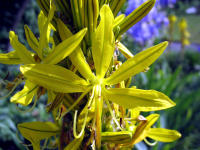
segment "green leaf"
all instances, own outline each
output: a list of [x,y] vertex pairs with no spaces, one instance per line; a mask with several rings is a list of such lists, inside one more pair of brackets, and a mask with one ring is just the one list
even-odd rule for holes
[[55,48],[43,61],[43,63],[48,64],[56,64],[62,60],[74,51],[79,45],[86,33],[87,29],[86,28],[80,31],[76,34],[67,39],[66,39],[58,45]]
[[26,47],[18,41],[18,36],[12,31],[11,30],[9,34],[10,42],[10,43],[16,52],[18,56],[24,64],[34,64],[35,62],[34,58],[32,57],[32,53],[29,51],[28,51]]
[[114,35],[112,29],[113,29],[114,19],[112,12],[109,7],[108,5],[104,5],[101,9],[100,11],[100,15],[101,19],[99,26],[98,26],[93,38],[92,43],[92,53],[96,70],[96,73],[97,77],[102,78],[104,77],[110,64],[114,52],[115,44]]
[[31,64],[29,65],[25,65],[20,67],[21,72],[25,75],[24,76],[34,83],[38,85],[42,86],[48,89],[52,90],[56,92],[67,93],[79,92],[83,92],[87,89],[88,85],[88,84],[86,81],[79,77],[73,72],[62,67],[54,65],[43,64],[33,65],[35,64]]
[[[90,67],[86,61],[86,60],[80,47],[79,45],[69,56],[69,57],[72,62],[72,63],[78,70],[85,79],[94,80],[95,77],[90,68]],[[64,40],[71,37],[72,35],[71,31],[67,28],[67,27],[62,21],[58,19],[57,22],[58,29],[61,39]]]
[[29,45],[36,53],[40,53],[39,51],[39,47],[38,49],[39,46],[39,43],[37,39],[31,30],[26,24],[24,27],[24,28],[27,41]]
[[102,141],[105,142],[119,144],[129,143],[132,139],[132,132],[128,131],[122,131],[118,132],[103,132],[101,133]]
[[33,147],[34,150],[39,150],[40,148],[40,140],[42,140],[48,138],[52,136],[55,136],[59,134],[60,132],[60,130],[54,123],[50,122],[26,122],[28,123],[24,123],[18,124],[18,128],[22,135],[28,140],[32,143]]
[[149,0],[145,2],[140,6],[136,9],[123,20],[119,26],[120,26],[120,33],[119,33],[120,35],[124,33],[135,24],[138,22],[147,15],[154,5],[156,1],[157,0]]
[[5,64],[22,64],[23,63],[20,58],[19,56],[18,56],[16,51],[12,51],[12,52],[0,54],[0,63]]
[[105,83],[105,84],[109,85],[116,84],[123,80],[125,80],[130,77],[135,75],[138,73],[143,71],[151,65],[163,52],[166,48],[168,44],[168,42],[164,42],[157,45],[147,49],[134,56],[134,57],[129,59],[118,68],[120,69],[117,70],[109,77],[104,81]]
[[180,138],[181,136],[181,134],[175,130],[171,130],[162,128],[150,128],[147,133],[147,137],[151,138],[157,141],[166,142],[172,142]]
[[151,90],[144,90],[128,88],[112,88],[110,89],[104,89],[103,93],[106,98],[126,108],[135,108],[140,111],[153,111],[160,110],[168,108],[175,106],[175,103],[167,96],[157,91]]
[[26,106],[32,102],[33,97],[37,92],[37,85],[36,85],[31,82],[27,80],[26,81],[24,87],[21,91],[17,92],[14,96],[12,96],[10,101],[14,103],[20,104],[24,106]]

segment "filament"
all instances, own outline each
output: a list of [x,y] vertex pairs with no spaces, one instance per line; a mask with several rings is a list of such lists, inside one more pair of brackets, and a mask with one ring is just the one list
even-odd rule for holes
[[19,112],[24,113],[31,112],[35,107],[37,103],[38,97],[36,94],[35,98],[34,103],[31,108],[26,110],[22,110],[18,107],[16,107]]
[[92,87],[91,87],[86,90],[86,91],[82,93],[80,97],[76,100],[76,102],[71,105],[66,112],[62,114],[61,118],[62,118],[74,108],[84,97],[87,93],[88,94]]
[[110,112],[111,115],[114,121],[120,130],[123,130],[120,125],[115,116],[113,113],[113,112],[109,103],[107,99],[106,102],[106,103]]
[[82,124],[82,127],[81,131],[77,136],[76,128],[77,116],[77,112],[78,112],[76,109],[75,113],[73,127],[73,132],[74,136],[76,139],[81,137],[84,131],[86,124],[88,113],[88,108],[85,115],[83,126]]
[[22,83],[22,80],[19,80],[14,86],[8,94],[2,97],[0,97],[0,99],[4,99],[10,96],[14,91],[18,85]]
[[93,87],[92,95],[91,96],[87,105],[86,106],[87,108],[85,116],[83,124],[81,130],[81,131],[77,136],[76,128],[77,116],[77,112],[78,112],[76,109],[75,113],[73,127],[73,133],[75,138],[80,138],[81,137],[83,133],[85,128],[88,115],[89,109],[88,108],[90,108],[93,100],[94,96],[95,87]]
[[144,142],[148,145],[151,146],[155,146],[157,143],[157,141],[153,142],[154,143],[149,142],[146,138],[144,138]]
[[47,146],[48,139],[47,137],[44,142],[44,144],[42,148],[42,150],[43,150],[48,147]]
[[24,143],[20,138],[18,134],[18,132],[16,132],[16,137],[19,142],[20,143],[26,147],[29,147],[33,145],[31,144],[24,144]]

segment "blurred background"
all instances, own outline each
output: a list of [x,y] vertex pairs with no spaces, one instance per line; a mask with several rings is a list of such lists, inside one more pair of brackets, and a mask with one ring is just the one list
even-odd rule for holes
[[[169,46],[162,56],[153,64],[147,72],[141,73],[135,76],[132,84],[143,89],[154,89],[163,92],[176,102],[176,107],[156,113],[162,114],[157,124],[158,127],[168,128],[177,130],[181,132],[182,138],[176,142],[172,143],[158,143],[155,147],[150,147],[142,142],[136,145],[134,149],[143,150],[200,150],[200,109],[199,111],[200,105],[200,0],[157,0],[155,7],[152,10],[147,16],[129,30],[122,38],[124,44],[135,54],[145,49],[146,48],[164,41],[169,41]],[[40,10],[35,0],[7,0],[0,2],[0,52],[5,53],[12,50],[12,48],[9,43],[9,31],[14,30],[18,35],[20,41],[28,47],[25,37],[23,25],[27,24],[36,35],[38,35],[37,16]],[[37,120],[46,121],[50,119],[44,108],[45,96],[31,113],[20,113],[16,108],[15,104],[9,103],[9,96],[5,101],[0,101],[0,150],[21,150],[25,149],[21,144],[16,125],[22,122],[35,121]],[[3,84],[3,78],[12,81],[19,73],[18,67],[10,65],[10,66],[0,64],[0,89],[1,87],[0,94],[1,97],[7,94],[8,92]],[[127,15],[144,2],[146,0],[128,0],[121,12]],[[120,60],[124,61],[126,59],[122,56],[119,56]]]

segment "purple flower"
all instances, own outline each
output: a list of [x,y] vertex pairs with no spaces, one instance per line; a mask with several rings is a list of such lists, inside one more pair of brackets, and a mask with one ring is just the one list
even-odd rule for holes
[[[137,42],[141,45],[152,44],[155,38],[160,36],[160,30],[164,28],[163,27],[167,26],[169,22],[166,14],[163,10],[162,12],[164,6],[167,7],[170,5],[174,4],[176,1],[177,0],[159,0],[161,1],[157,1],[155,5],[146,17],[145,17],[139,22],[131,28],[128,30],[128,34],[130,34],[135,40]],[[128,6],[126,10],[126,15],[128,15],[129,14],[143,3],[146,1],[144,0],[128,0]]]
[[168,7],[172,8],[173,6],[176,2],[176,0],[159,0],[159,5],[164,8],[167,7]]

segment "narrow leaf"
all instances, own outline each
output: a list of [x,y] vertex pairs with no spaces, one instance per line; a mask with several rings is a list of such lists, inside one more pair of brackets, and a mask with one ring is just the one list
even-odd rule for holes
[[109,7],[108,5],[104,5],[101,9],[100,14],[101,20],[99,25],[95,33],[94,32],[94,37],[92,43],[92,53],[96,70],[96,75],[101,78],[103,78],[110,64],[113,54],[115,46],[114,39],[113,29],[114,19],[112,12]]
[[88,85],[88,83],[84,80],[71,71],[59,66],[53,65],[42,64],[34,65],[30,65],[32,64],[28,65],[25,65],[20,67],[21,72],[23,73],[25,77],[26,77],[31,81],[36,84],[44,87],[48,89],[52,90],[56,92],[66,93],[81,92],[85,91]]
[[13,52],[5,53],[1,53],[0,56],[0,63],[5,64],[21,64],[24,62],[22,61],[21,60],[19,56],[18,56],[16,51],[11,51]]
[[129,59],[124,63],[121,65],[119,69],[115,71],[112,75],[105,80],[105,84],[111,85],[114,84],[118,83],[123,80],[125,80],[130,77],[135,75],[138,73],[143,71],[151,65],[163,52],[166,48],[168,44],[168,42],[164,42],[157,45],[147,49],[134,56],[133,58]]
[[136,9],[123,20],[119,26],[120,26],[120,30],[121,28],[119,35],[120,33],[120,35],[124,33],[135,24],[141,20],[141,19],[147,15],[154,5],[156,1],[157,0],[149,0],[145,2],[140,6]]
[[128,88],[114,88],[110,89],[104,89],[104,94],[106,98],[126,108],[136,108],[137,110],[144,111],[153,111],[160,110],[168,108],[175,106],[175,103],[168,97],[162,93],[152,90],[144,90]]
[[26,82],[23,89],[15,94],[16,95],[12,96],[10,101],[14,103],[20,104],[24,106],[26,106],[32,102],[33,97],[37,92],[37,85],[36,85],[33,83],[27,80],[26,81]]
[[166,142],[172,142],[180,138],[181,136],[181,134],[175,130],[171,130],[162,128],[151,128],[148,130],[147,137],[148,137],[153,139],[157,141]]
[[12,31],[11,30],[9,34],[10,42],[10,43],[16,52],[18,56],[19,58],[20,56],[21,62],[22,60],[24,64],[34,64],[35,62],[34,58],[32,56],[31,52],[27,50],[25,46],[18,41],[18,36]]
[[54,123],[50,122],[26,122],[28,123],[24,123],[18,124],[18,128],[22,135],[28,140],[32,143],[34,150],[40,149],[40,140],[42,140],[48,138],[52,136],[55,136],[59,134],[60,130]]

